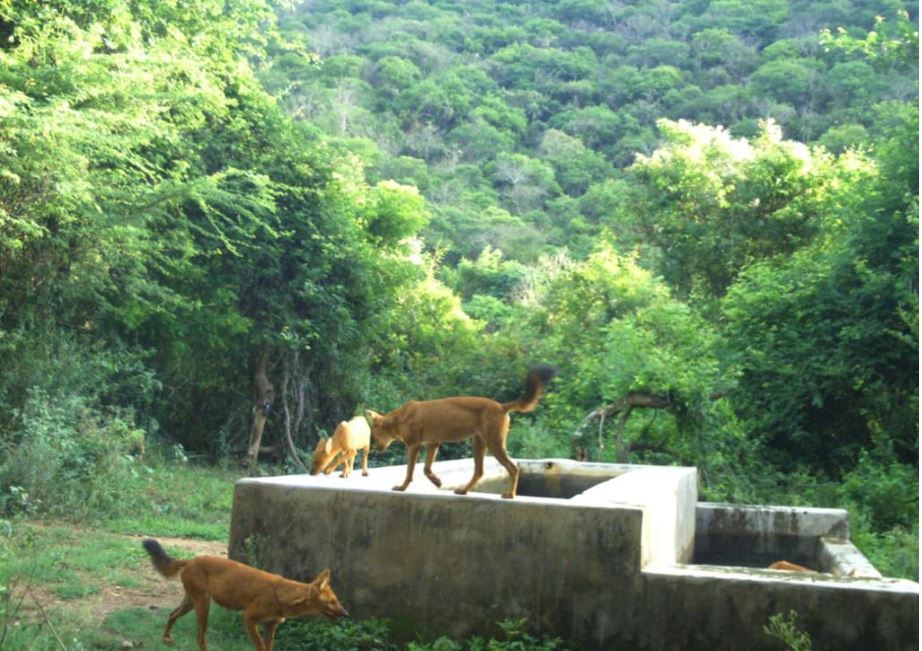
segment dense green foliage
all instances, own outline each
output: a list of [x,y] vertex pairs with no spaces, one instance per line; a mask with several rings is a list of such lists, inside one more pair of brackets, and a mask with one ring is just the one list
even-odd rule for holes
[[556,455],[698,466],[703,498],[847,506],[866,551],[889,573],[915,577],[918,528],[918,19],[897,0],[811,2],[712,0],[504,2],[321,0],[303,4],[264,0],[0,1],[0,511],[57,515],[115,509],[122,480],[139,471],[144,441],[177,444],[176,453],[215,460],[241,457],[255,413],[268,412],[265,441],[291,467],[339,420],[370,406],[383,412],[409,399],[471,393],[506,399],[519,393],[526,366],[539,360],[559,366],[561,373],[536,415],[517,417],[509,449],[519,456]]
[[887,100],[912,101],[917,95],[913,76],[897,66],[879,66],[869,57],[849,56],[849,50],[822,46],[820,31],[842,29],[853,35],[865,35],[879,14],[892,21],[903,6],[912,12],[914,5],[893,0],[876,2],[759,0],[612,2],[601,0],[526,3],[441,0],[399,3],[364,1],[318,0],[283,13],[279,28],[323,55],[318,73],[279,59],[261,77],[296,117],[322,126],[330,135],[367,151],[371,175],[417,185],[431,202],[434,217],[425,235],[429,247],[443,247],[448,261],[476,256],[485,244],[502,249],[507,257],[527,261],[563,245],[583,256],[612,217],[605,200],[618,193],[616,182],[637,153],[651,154],[662,141],[656,122],[663,118],[724,125],[734,137],[756,137],[759,119],[771,118],[795,141],[824,143],[834,153],[867,143],[869,136],[881,132],[877,106]]

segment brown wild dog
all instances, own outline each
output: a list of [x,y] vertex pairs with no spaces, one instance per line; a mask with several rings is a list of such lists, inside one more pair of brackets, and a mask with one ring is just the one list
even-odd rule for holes
[[370,450],[370,429],[365,417],[359,415],[347,422],[341,421],[330,438],[321,438],[318,442],[313,454],[312,466],[310,474],[315,475],[319,473],[331,474],[341,463],[344,467],[340,477],[348,477],[353,470],[355,458],[359,451],[363,451],[362,466],[362,476],[368,476],[368,458]]
[[789,562],[785,560],[781,560],[773,563],[767,569],[777,570],[781,570],[803,572],[812,572],[813,570],[797,564]]
[[482,476],[484,455],[487,449],[506,469],[510,477],[510,490],[503,494],[503,498],[515,498],[520,470],[506,453],[506,441],[510,425],[509,411],[529,412],[538,405],[545,386],[558,372],[551,367],[542,365],[533,368],[527,375],[525,396],[506,404],[482,397],[454,397],[424,401],[410,401],[383,416],[371,410],[366,411],[377,449],[382,452],[395,440],[403,441],[407,449],[407,473],[404,482],[392,490],[405,491],[412,479],[420,447],[426,447],[424,474],[439,488],[442,482],[431,469],[441,443],[461,441],[471,437],[475,466],[473,476],[466,486],[455,490],[456,494],[464,495],[473,488]]
[[[207,651],[206,636],[210,600],[230,610],[241,611],[246,629],[257,651],[272,651],[276,629],[287,618],[311,615],[324,615],[334,620],[348,615],[329,585],[330,569],[325,569],[310,583],[297,582],[226,558],[211,556],[200,556],[190,560],[176,560],[170,557],[156,540],[147,539],[142,542],[157,572],[170,579],[178,573],[185,589],[184,601],[169,615],[163,634],[163,641],[172,645],[171,630],[176,620],[195,608],[198,626],[197,640],[200,651]],[[264,638],[258,633],[257,624],[264,624]]]

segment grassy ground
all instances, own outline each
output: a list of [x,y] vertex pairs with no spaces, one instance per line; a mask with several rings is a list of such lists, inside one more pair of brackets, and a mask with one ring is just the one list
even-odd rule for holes
[[[119,486],[123,498],[108,513],[50,520],[21,516],[0,522],[0,651],[122,651],[130,649],[197,651],[195,617],[191,614],[179,620],[173,630],[173,647],[162,643],[161,634],[169,612],[179,604],[183,594],[179,581],[168,581],[155,573],[140,543],[146,536],[159,539],[169,554],[182,559],[201,554],[226,555],[234,483],[242,474],[235,470],[158,462],[153,469],[142,466]],[[332,622],[320,619],[288,621],[279,629],[276,647],[288,651],[552,651],[564,649],[560,641],[530,636],[524,622],[503,622],[504,639],[456,641],[443,638],[431,643],[396,643],[391,638],[388,621],[373,620]],[[237,614],[212,606],[207,638],[211,651],[251,651],[253,647]]]
[[[0,616],[0,648],[14,650],[167,648],[159,638],[168,612],[180,602],[182,591],[178,582],[163,579],[153,571],[139,541],[146,536],[160,539],[170,553],[183,558],[203,553],[225,555],[234,482],[240,474],[221,469],[178,466],[140,472],[124,488],[129,502],[144,505],[134,511],[93,519],[44,521],[21,518],[2,522],[0,533],[0,584],[3,588]],[[209,642],[213,648],[233,651],[252,648],[237,615],[215,607],[210,620]],[[179,621],[174,631],[175,649],[196,649],[194,615]]]

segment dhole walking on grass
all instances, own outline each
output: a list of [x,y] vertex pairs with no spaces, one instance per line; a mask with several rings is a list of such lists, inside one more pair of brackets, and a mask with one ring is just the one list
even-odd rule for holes
[[315,475],[319,473],[329,474],[343,463],[343,471],[340,477],[347,477],[351,474],[356,456],[359,451],[364,451],[362,462],[362,476],[368,476],[368,457],[370,450],[370,428],[364,416],[357,416],[348,421],[341,421],[331,437],[319,439],[313,454],[311,474]]
[[419,449],[424,445],[427,450],[424,473],[438,488],[442,482],[431,469],[440,444],[472,438],[475,468],[473,476],[465,487],[455,490],[457,494],[465,494],[473,488],[482,476],[484,455],[487,450],[505,467],[510,477],[510,490],[503,494],[503,498],[515,498],[520,470],[506,453],[506,441],[510,424],[509,411],[529,412],[538,405],[545,386],[558,372],[553,367],[538,365],[527,374],[525,395],[517,400],[505,403],[482,397],[455,397],[423,401],[411,401],[384,415],[368,410],[367,414],[377,449],[383,451],[395,440],[403,441],[407,449],[407,473],[403,484],[393,487],[398,491],[404,491],[412,480]]
[[[349,615],[340,604],[329,583],[330,569],[325,569],[310,583],[301,583],[225,558],[210,556],[200,556],[190,560],[176,560],[170,557],[156,540],[146,539],[142,543],[157,571],[168,579],[179,574],[186,593],[181,604],[169,615],[163,635],[164,642],[172,644],[171,630],[176,620],[195,608],[198,625],[198,645],[201,651],[207,651],[206,636],[208,615],[211,600],[230,610],[241,611],[247,631],[257,651],[272,651],[276,629],[287,618],[311,615],[324,615],[334,620]],[[257,631],[257,624],[264,624],[264,640]]]

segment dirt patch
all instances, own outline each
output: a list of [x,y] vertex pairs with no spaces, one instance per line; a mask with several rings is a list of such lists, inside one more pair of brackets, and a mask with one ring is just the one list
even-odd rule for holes
[[[13,587],[13,604],[22,599],[17,618],[26,621],[37,621],[60,609],[77,612],[92,620],[100,621],[113,612],[133,608],[174,608],[182,601],[183,590],[180,580],[167,580],[155,572],[145,556],[121,569],[120,573],[123,578],[127,576],[133,585],[129,587],[96,581],[96,592],[79,598],[63,599],[52,591],[37,585]],[[179,549],[184,553],[174,552],[176,558],[189,558],[200,555],[227,556],[226,544],[218,542],[190,538],[158,537],[159,542],[172,550]],[[122,538],[138,541],[139,550],[142,536],[126,535]]]
[[[157,537],[156,540],[165,546],[181,548],[189,557],[198,555],[227,556],[227,548],[225,543],[221,542],[201,540],[202,539],[175,537]],[[144,540],[147,536],[128,535],[124,538],[140,541]]]
[[[142,585],[133,589],[120,586],[102,586],[101,591],[88,598],[90,613],[102,618],[114,611],[137,607],[154,609],[162,607],[175,608],[182,599],[183,593],[181,582],[177,579],[166,579],[155,572],[149,563],[145,562],[138,572],[132,568],[131,573]],[[157,540],[166,547],[181,549],[185,554],[174,554],[179,558],[189,558],[200,555],[227,556],[226,544],[219,542],[188,538],[166,537],[158,537]],[[145,537],[128,535],[124,537],[140,542]]]

